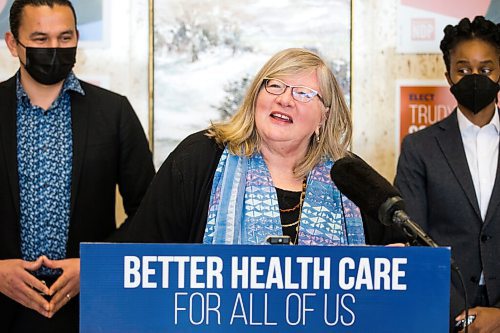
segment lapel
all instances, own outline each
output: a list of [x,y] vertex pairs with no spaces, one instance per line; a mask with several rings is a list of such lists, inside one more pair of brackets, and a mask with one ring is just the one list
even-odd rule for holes
[[492,219],[500,201],[500,152],[499,154],[496,175],[492,192],[488,206],[487,212],[485,218],[484,225],[486,226]]
[[[74,209],[82,167],[87,146],[88,122],[88,114],[89,107],[88,103],[89,99],[79,94],[80,93],[71,92],[71,109],[72,119],[73,141],[73,153],[72,174],[71,197],[70,216],[72,216]],[[86,95],[89,91],[85,91]],[[83,82],[82,87],[83,89]]]
[[17,127],[16,122],[16,111],[17,107],[16,88],[16,76],[3,83],[0,89],[0,101],[2,101],[3,106],[0,115],[1,144],[3,151],[10,187],[10,191],[12,196],[17,218],[19,218],[19,186],[17,164],[17,135],[16,131]]
[[[453,173],[464,192],[467,198],[474,210],[479,220],[482,221],[479,207],[472,179],[468,165],[458,124],[457,115],[457,109],[456,109],[451,115],[441,122],[439,126],[443,130],[436,135],[436,138],[439,145]],[[451,192],[450,195],[454,195]]]

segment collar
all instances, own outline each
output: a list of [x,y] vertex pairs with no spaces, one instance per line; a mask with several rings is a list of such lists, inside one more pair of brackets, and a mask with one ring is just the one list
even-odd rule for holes
[[[457,106],[457,117],[459,128],[461,133],[466,133],[475,132],[479,130],[479,127],[471,122],[462,112]],[[489,123],[485,126],[493,125],[493,127],[495,130],[497,134],[499,134],[500,124],[500,118],[498,112],[498,106],[495,106],[495,111],[493,116]]]
[[[86,95],[79,81],[74,74],[73,71],[71,71],[65,81],[62,88],[59,96],[69,91],[73,91],[82,95]],[[29,98],[20,81],[20,70],[17,71],[16,78],[16,91],[17,99],[19,100],[26,97],[29,101]]]

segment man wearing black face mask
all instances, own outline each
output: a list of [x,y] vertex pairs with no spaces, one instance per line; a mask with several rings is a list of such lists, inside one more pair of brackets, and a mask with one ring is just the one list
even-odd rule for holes
[[75,60],[78,37],[75,12],[69,0],[15,0],[10,10],[10,31],[4,37],[12,56],[19,58],[20,68],[14,77],[0,84],[0,331],[5,332],[78,332],[79,296],[79,242],[103,241],[115,231],[115,195],[117,184],[124,199],[125,211],[129,217],[133,216],[154,174],[154,169],[147,141],[140,123],[127,99],[77,79],[72,71]]
[[[455,111],[444,120],[405,138],[402,145],[395,183],[403,195],[408,213],[440,245],[451,246],[453,256],[461,270],[465,281],[470,309],[469,315],[475,315],[475,319],[469,328],[469,332],[500,332],[500,195],[499,135],[500,125],[497,103],[500,73],[500,31],[498,25],[481,17],[476,17],[472,22],[465,17],[455,26],[447,25],[441,47],[447,71],[446,76],[458,105]],[[454,274],[452,280],[450,311],[450,325],[452,330],[456,321],[464,318],[464,304],[463,289]]]

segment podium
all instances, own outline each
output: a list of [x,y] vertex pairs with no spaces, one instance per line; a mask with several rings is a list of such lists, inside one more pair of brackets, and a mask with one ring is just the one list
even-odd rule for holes
[[241,245],[81,243],[80,333],[147,332],[316,332],[382,332],[386,333],[421,332],[424,324],[426,332],[448,332],[450,276],[450,248],[356,246],[334,247],[271,245],[253,246]]

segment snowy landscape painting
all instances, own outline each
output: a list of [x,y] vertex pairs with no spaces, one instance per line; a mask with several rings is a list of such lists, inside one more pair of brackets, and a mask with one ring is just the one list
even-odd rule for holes
[[350,20],[351,0],[256,0],[252,1],[236,0],[154,0],[154,11],[154,158],[157,169],[180,141],[188,135],[207,127],[211,122],[227,118],[235,111],[255,74],[273,54],[285,48],[302,47],[315,51],[328,61],[340,84],[348,101],[350,97]]

